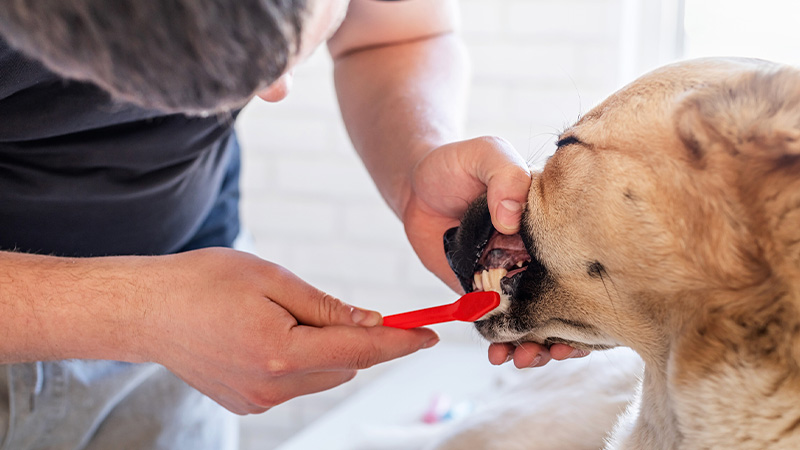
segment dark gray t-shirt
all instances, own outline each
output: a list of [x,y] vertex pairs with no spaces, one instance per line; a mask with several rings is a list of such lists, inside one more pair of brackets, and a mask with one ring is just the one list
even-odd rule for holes
[[230,245],[238,230],[238,150],[233,133],[234,111],[229,118],[169,115],[114,101],[101,89],[91,84],[65,80],[12,49],[0,37],[0,249],[70,256],[95,256],[129,254],[162,254],[211,245]]

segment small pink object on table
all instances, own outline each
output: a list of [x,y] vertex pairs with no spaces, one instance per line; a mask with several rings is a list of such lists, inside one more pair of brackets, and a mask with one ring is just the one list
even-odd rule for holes
[[451,304],[418,310],[384,317],[383,325],[396,328],[407,329],[456,320],[468,322],[474,322],[500,305],[500,295],[493,291],[477,291],[465,295],[455,302]]

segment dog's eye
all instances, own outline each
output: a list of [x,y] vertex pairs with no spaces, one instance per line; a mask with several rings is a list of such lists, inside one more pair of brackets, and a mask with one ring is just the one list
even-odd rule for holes
[[572,135],[562,138],[556,142],[556,147],[559,148],[574,144],[583,144],[583,142],[579,140],[576,136]]

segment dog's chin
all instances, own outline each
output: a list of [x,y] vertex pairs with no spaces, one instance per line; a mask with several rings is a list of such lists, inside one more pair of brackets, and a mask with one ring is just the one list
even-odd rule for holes
[[[509,309],[502,311],[495,310],[489,315],[474,323],[477,331],[488,341],[494,343],[512,343],[533,342],[549,348],[552,344],[565,344],[580,350],[604,350],[623,345],[611,339],[606,334],[595,328],[565,319],[555,318],[534,324],[520,319],[527,316],[518,314]],[[509,303],[513,309],[514,303]]]
[[517,330],[512,328],[510,324],[515,321],[514,317],[503,313],[499,313],[487,318],[474,322],[475,327],[482,337],[487,340],[494,343],[519,342],[525,341],[538,343],[543,345],[548,337],[541,335],[530,330]]

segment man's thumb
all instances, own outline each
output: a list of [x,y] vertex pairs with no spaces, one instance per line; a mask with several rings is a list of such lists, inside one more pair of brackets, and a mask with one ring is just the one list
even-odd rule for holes
[[382,320],[381,313],[352,306],[327,293],[318,290],[316,294],[311,296],[312,300],[302,306],[289,311],[301,324],[319,327],[337,325],[371,327],[379,325]]

